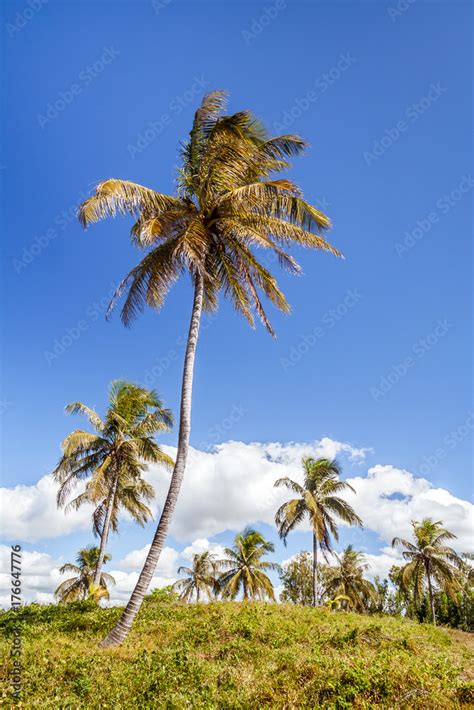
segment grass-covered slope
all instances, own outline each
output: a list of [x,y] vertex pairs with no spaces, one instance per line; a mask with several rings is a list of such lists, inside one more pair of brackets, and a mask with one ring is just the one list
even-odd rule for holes
[[[23,708],[263,708],[448,708],[471,707],[474,702],[472,677],[472,637],[395,618],[365,616],[292,606],[257,603],[217,603],[197,605],[146,603],[128,641],[119,649],[98,650],[97,644],[121,611],[117,609],[92,609],[85,603],[66,608],[33,606],[24,608],[17,617],[23,619]],[[1,643],[3,680],[8,681],[12,612],[0,615],[3,638]]]

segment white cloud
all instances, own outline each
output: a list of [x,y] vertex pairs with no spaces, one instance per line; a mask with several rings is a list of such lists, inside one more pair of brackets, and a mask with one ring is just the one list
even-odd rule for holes
[[[58,569],[62,563],[45,553],[35,551],[31,552],[21,551],[21,597],[23,601],[35,601],[44,603],[52,600],[52,594],[62,579]],[[11,564],[11,547],[2,545],[0,551],[1,568],[9,571],[0,575],[0,606],[10,606],[11,582],[10,570]]]
[[376,465],[369,469],[367,476],[359,476],[349,479],[357,494],[347,494],[346,497],[351,503],[364,522],[364,527],[377,533],[382,540],[390,544],[394,536],[410,538],[412,533],[411,521],[431,517],[436,520],[441,520],[444,526],[458,536],[451,544],[459,551],[468,551],[472,549],[474,526],[474,507],[470,502],[457,498],[443,488],[434,488],[428,480],[416,477],[408,471],[388,465]]
[[219,558],[221,558],[225,556],[224,546],[220,545],[221,544],[211,542],[205,538],[199,538],[193,542],[190,546],[188,546],[180,553],[180,557],[191,560],[194,554],[201,554],[207,551]]
[[[161,553],[156,572],[159,575],[166,577],[174,576],[176,572],[176,563],[179,555],[178,551],[170,547],[164,547]],[[150,548],[150,543],[141,548],[128,553],[118,564],[122,568],[140,571],[144,563]]]
[[45,475],[33,486],[19,485],[12,488],[0,488],[0,496],[2,512],[0,523],[0,535],[3,539],[26,542],[35,542],[39,540],[64,536],[74,531],[87,529],[91,528],[91,518],[92,508],[86,504],[79,511],[66,515],[63,509],[58,509],[56,504],[57,484],[51,475]]
[[[286,476],[301,479],[301,459],[303,455],[332,457],[343,454],[356,461],[362,461],[367,450],[353,447],[346,443],[334,441],[328,438],[311,443],[254,443],[246,444],[235,440],[218,445],[210,452],[204,452],[194,449],[190,450],[185,477],[170,531],[177,539],[185,541],[195,538],[210,537],[226,530],[238,530],[249,524],[259,521],[273,525],[275,510],[288,497],[284,489],[274,489],[274,483],[277,478]],[[157,500],[163,500],[170,478],[161,468],[151,467],[147,476],[157,490]],[[176,451],[168,446],[168,451],[172,456]]]

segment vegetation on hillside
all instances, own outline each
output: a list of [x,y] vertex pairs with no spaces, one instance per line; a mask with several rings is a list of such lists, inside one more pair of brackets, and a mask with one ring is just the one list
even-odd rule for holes
[[[101,609],[86,601],[62,607],[31,605],[17,612],[0,612],[0,628],[4,636],[0,649],[5,659],[2,669],[5,679],[12,666],[8,655],[13,625],[21,621],[23,641],[22,702],[26,708],[149,709],[216,708],[321,708],[340,710],[352,708],[417,708],[421,710],[471,707],[474,700],[472,636],[396,618],[362,615],[319,608],[256,602],[191,604],[153,600],[153,595],[143,606],[128,642],[119,649],[97,649],[97,644],[118,619],[122,609]],[[160,592],[161,599],[174,596]]]

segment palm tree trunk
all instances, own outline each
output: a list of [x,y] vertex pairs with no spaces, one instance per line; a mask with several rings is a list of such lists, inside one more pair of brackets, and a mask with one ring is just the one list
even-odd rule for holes
[[431,615],[433,624],[436,625],[435,609],[434,604],[434,597],[431,578],[431,573],[429,565],[428,565],[426,570],[427,576],[429,595]]
[[312,577],[313,595],[313,605],[314,607],[319,604],[318,593],[318,587],[317,564],[317,538],[315,532],[313,532],[313,573]]
[[196,589],[196,600],[198,604],[200,600],[200,591],[198,586]]
[[195,285],[193,306],[187,341],[183,372],[178,442],[176,460],[167,495],[159,522],[146,560],[125,610],[116,625],[100,645],[104,647],[120,645],[126,638],[147,592],[162,550],[178,497],[184,474],[189,446],[191,414],[192,391],[195,355],[202,309],[204,288],[202,276],[197,274],[195,278]]
[[117,471],[114,478],[107,505],[107,509],[101,536],[101,539],[97,564],[94,573],[93,583],[95,586],[99,586],[100,582],[102,568],[109,534],[110,526],[115,500],[118,484],[119,476],[119,472]]

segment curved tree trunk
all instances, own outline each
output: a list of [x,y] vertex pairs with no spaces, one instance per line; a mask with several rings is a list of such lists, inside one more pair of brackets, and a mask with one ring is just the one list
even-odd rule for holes
[[313,573],[312,577],[313,595],[313,606],[318,606],[319,602],[318,595],[318,586],[317,563],[318,563],[317,556],[317,538],[315,533],[313,531]]
[[112,514],[118,485],[119,475],[119,471],[115,475],[108,502],[107,509],[101,536],[98,561],[94,572],[93,585],[100,586],[101,571],[103,564],[109,533]]
[[431,572],[429,564],[426,570],[427,576],[429,595],[430,606],[432,621],[433,624],[436,625],[435,609],[434,604],[434,597],[431,578]]
[[178,497],[184,474],[189,447],[191,412],[192,390],[195,355],[203,302],[203,280],[200,274],[196,275],[193,307],[185,355],[182,386],[178,443],[176,460],[167,495],[159,522],[146,560],[125,610],[116,625],[100,645],[104,647],[120,645],[126,638],[146,594],[157,565],[165,540]]

